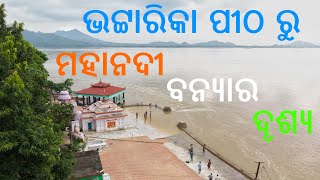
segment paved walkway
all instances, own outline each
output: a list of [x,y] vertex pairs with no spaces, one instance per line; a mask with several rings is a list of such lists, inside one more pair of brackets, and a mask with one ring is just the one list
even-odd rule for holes
[[[202,146],[195,141],[187,135],[182,132],[174,136],[168,137],[166,143],[165,141],[165,146],[178,157],[181,161],[185,162],[190,160],[190,156],[188,152],[189,145],[192,144],[194,145],[194,155],[193,159],[194,159],[192,163],[187,163],[185,164],[195,172],[198,172],[198,163],[201,162],[202,166],[202,170],[200,174],[202,179],[208,179],[208,175],[212,172],[214,179],[218,173],[221,180],[247,180],[247,178],[219,159],[207,151],[203,155],[202,150]],[[212,162],[210,171],[207,167],[208,158]]]
[[142,137],[138,137],[126,139],[116,140],[106,140],[109,146],[108,150],[106,150],[100,153],[100,156],[105,173],[106,172],[110,174],[111,179],[122,180],[187,180],[197,180],[202,179],[189,168],[164,146],[164,140],[150,140],[148,137],[144,136]]

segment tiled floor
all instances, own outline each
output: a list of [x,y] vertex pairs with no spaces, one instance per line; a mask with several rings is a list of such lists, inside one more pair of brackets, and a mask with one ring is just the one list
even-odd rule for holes
[[202,179],[190,169],[173,154],[164,146],[162,140],[158,140],[152,141],[145,137],[135,137],[137,138],[122,140],[108,140],[109,149],[104,151],[100,153],[102,164],[105,172],[109,173],[112,180],[193,180],[197,180]]

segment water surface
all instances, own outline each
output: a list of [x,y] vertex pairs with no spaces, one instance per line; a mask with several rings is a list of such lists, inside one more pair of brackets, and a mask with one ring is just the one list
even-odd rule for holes
[[[74,90],[79,90],[87,87],[101,79],[115,85],[127,87],[126,94],[126,103],[131,104],[139,102],[152,103],[171,106],[174,111],[170,114],[164,114],[155,110],[153,116],[157,117],[150,124],[164,132],[171,133],[177,132],[176,125],[177,121],[186,121],[190,129],[197,137],[202,139],[206,144],[249,172],[255,173],[256,167],[255,161],[265,161],[261,170],[262,179],[269,179],[267,172],[272,179],[319,179],[320,173],[319,116],[318,109],[320,102],[320,86],[318,82],[320,75],[319,69],[320,65],[319,58],[320,53],[318,49],[223,49],[179,48],[175,49],[133,48],[126,49],[118,48],[105,48],[107,49],[75,50],[79,56],[82,52],[93,51],[101,56],[103,51],[111,54],[118,51],[122,51],[132,55],[142,51],[146,51],[155,55],[162,51],[164,55],[164,76],[160,77],[157,73],[156,65],[151,68],[151,75],[146,77],[136,72],[133,65],[128,66],[127,77],[116,77],[112,75],[102,76],[101,66],[96,66],[98,77],[96,78],[80,74],[81,69],[78,65],[78,74],[74,79]],[[173,78],[181,78],[188,82],[196,78],[203,78],[210,82],[214,78],[232,78],[236,80],[243,78],[252,78],[258,85],[258,102],[243,103],[236,100],[238,96],[234,95],[234,102],[218,102],[218,96],[211,92],[207,93],[205,102],[193,103],[187,90],[183,103],[172,100],[166,88],[168,81]],[[262,109],[271,110],[276,115],[283,110],[313,110],[313,135],[308,135],[306,126],[298,126],[298,133],[294,135],[281,135],[275,124],[270,127],[275,139],[270,143],[263,142],[263,134],[257,130],[252,120],[253,113]],[[67,76],[61,77],[57,74],[58,67],[55,61],[57,54],[66,50],[44,50],[50,59],[45,65],[54,81],[60,81],[71,76],[70,69],[66,68]]]

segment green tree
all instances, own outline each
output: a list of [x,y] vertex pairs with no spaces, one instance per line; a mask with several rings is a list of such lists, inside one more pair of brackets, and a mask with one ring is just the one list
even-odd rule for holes
[[[69,105],[68,108],[58,107],[50,101],[52,82],[48,81],[48,73],[43,65],[47,59],[45,54],[44,54],[25,41],[21,33],[23,30],[23,24],[15,22],[11,26],[6,25],[5,17],[6,17],[4,4],[0,4],[0,9],[0,140],[0,179],[67,179],[72,171],[72,167],[73,161],[70,152],[60,150],[59,146],[62,142],[62,134],[61,130],[72,117],[72,109]],[[67,114],[66,118],[62,114]]]
[[71,104],[61,104],[51,103],[50,105],[49,112],[51,116],[55,123],[55,130],[58,131],[63,131],[65,128],[66,127],[70,125],[70,120],[74,118],[73,107],[73,105]]
[[54,93],[57,93],[61,91],[66,90],[70,92],[68,93],[72,93],[71,87],[73,84],[73,80],[71,79],[66,79],[64,82],[60,83],[55,83],[51,81],[49,81],[49,85],[50,89],[52,89]]
[[68,177],[72,177],[73,173],[73,167],[74,161],[73,156],[71,150],[62,150],[61,153],[59,161],[55,165],[53,168],[54,179],[57,180],[64,180]]

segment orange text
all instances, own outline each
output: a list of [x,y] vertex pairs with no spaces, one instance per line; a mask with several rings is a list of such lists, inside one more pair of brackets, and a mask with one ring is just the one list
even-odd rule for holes
[[[86,52],[77,56],[76,52],[61,52],[56,58],[56,62],[59,67],[58,72],[59,76],[63,76],[66,74],[64,68],[71,65],[71,72],[72,76],[77,76],[77,64],[82,68],[81,73],[90,76],[97,77],[96,68],[96,63],[102,63],[101,71],[103,75],[108,75],[108,67],[110,64],[113,71],[114,76],[125,76],[127,71],[126,65],[132,64],[136,67],[136,71],[146,76],[150,75],[149,74],[149,67],[157,62],[158,66],[158,75],[161,76],[163,75],[163,56],[162,52],[161,52],[154,56],[147,52],[142,52],[138,53],[133,56],[131,56],[124,52],[118,52],[111,54],[106,53],[108,52],[103,52],[100,56],[93,52]],[[79,63],[77,63],[77,57],[79,57]]]

